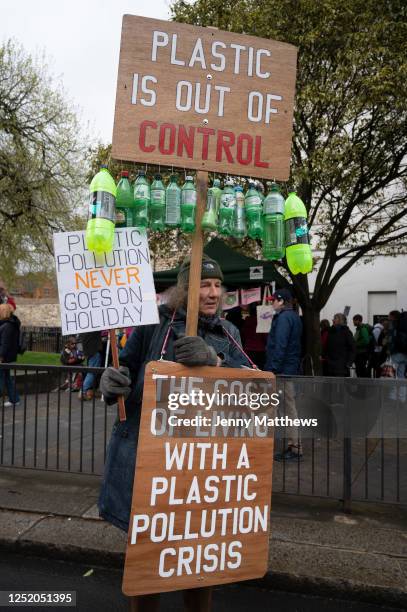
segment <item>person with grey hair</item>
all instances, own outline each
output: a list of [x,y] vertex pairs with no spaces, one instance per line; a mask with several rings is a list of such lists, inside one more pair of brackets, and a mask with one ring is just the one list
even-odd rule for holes
[[206,366],[239,368],[243,366],[251,367],[252,363],[242,349],[239,332],[232,323],[220,319],[223,274],[218,263],[204,254],[202,263],[199,302],[198,336],[185,336],[188,287],[190,262],[187,258],[180,267],[176,286],[171,290],[168,303],[159,307],[159,324],[136,327],[120,354],[120,368],[107,367],[101,378],[100,388],[107,403],[115,403],[119,395],[127,396],[126,407],[127,421],[115,423],[110,440],[99,502],[99,509],[101,517],[127,532],[129,522],[136,451],[140,421],[145,366],[149,362],[160,358],[190,366]]
[[354,361],[356,353],[355,339],[347,325],[347,319],[343,313],[336,313],[333,318],[333,323],[328,332],[328,338],[326,346],[326,353],[322,355],[326,362],[326,373],[328,376],[343,377],[350,377],[350,368]]

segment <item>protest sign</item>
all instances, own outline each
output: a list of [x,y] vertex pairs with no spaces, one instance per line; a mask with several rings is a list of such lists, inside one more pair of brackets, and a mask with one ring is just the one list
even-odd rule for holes
[[266,425],[268,415],[279,405],[279,394],[275,392],[274,377],[271,373],[252,370],[207,367],[189,368],[170,362],[150,362],[146,368],[140,429],[126,559],[123,581],[123,592],[130,596],[208,586],[261,577],[267,571],[273,450],[273,433]]
[[146,233],[138,228],[115,229],[115,242],[111,252],[98,254],[87,249],[84,230],[54,234],[54,250],[61,316],[62,335],[158,323],[158,314],[155,290]]
[[117,159],[176,166],[214,172],[288,180],[290,165],[297,49],[292,45],[262,38],[184,24],[129,15],[125,15],[123,19],[112,151],[112,155]]
[[251,304],[251,303],[260,302],[261,300],[261,287],[256,287],[258,288],[245,289],[241,289],[241,304],[245,306]]

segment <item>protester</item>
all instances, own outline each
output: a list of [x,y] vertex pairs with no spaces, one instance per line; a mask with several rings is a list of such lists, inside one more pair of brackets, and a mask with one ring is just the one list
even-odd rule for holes
[[396,377],[403,379],[405,378],[407,362],[407,312],[400,313],[398,310],[394,310],[389,313],[389,351],[391,359],[396,369]]
[[[102,363],[103,347],[101,333],[98,331],[80,334],[80,340],[82,344],[84,354],[87,360],[87,365],[90,367],[100,367]],[[94,373],[88,372],[83,381],[82,388],[77,397],[86,401],[92,400],[94,396],[94,391],[96,384],[96,376]]]
[[[82,365],[85,359],[84,354],[77,347],[76,337],[70,336],[65,344],[62,352],[60,358],[62,365],[70,365],[68,366]],[[80,391],[82,384],[82,374],[77,372],[72,374],[68,372],[66,379],[60,389],[62,390]]]
[[347,325],[347,320],[344,314],[338,313],[333,316],[332,326],[329,329],[324,356],[326,365],[326,372],[328,376],[350,377],[350,369],[354,361],[356,353],[356,348],[355,341],[351,332]]
[[266,356],[265,352],[266,348],[267,337],[267,333],[256,333],[257,323],[257,317],[256,304],[249,304],[249,315],[244,319],[242,327],[240,331],[244,350],[258,367],[259,369],[263,370],[264,368]]
[[16,304],[14,299],[12,296],[8,295],[6,290],[4,287],[0,287],[0,304],[9,304],[12,308],[14,312],[16,309]]
[[149,361],[163,358],[190,366],[224,366],[236,368],[251,365],[243,351],[238,330],[229,322],[219,318],[223,275],[218,263],[204,254],[202,265],[199,307],[198,337],[185,336],[187,295],[190,263],[188,259],[183,262],[179,271],[177,285],[172,292],[167,303],[159,307],[160,320],[158,324],[136,327],[120,354],[120,369],[108,368],[102,375],[100,388],[107,403],[115,403],[119,394],[128,397],[126,405],[127,421],[115,423],[110,440],[99,502],[100,516],[127,532],[130,515],[132,491],[142,398],[145,366]]
[[327,350],[328,334],[330,327],[330,322],[326,319],[320,320],[320,329],[321,351],[322,374],[327,376],[327,357],[326,359]]
[[[19,347],[20,327],[21,325],[19,320],[13,313],[13,307],[8,303],[4,303],[0,305],[0,363],[10,363],[16,361]],[[4,387],[6,387],[9,400],[4,402],[3,406],[6,407],[18,406],[20,402],[20,398],[16,386],[15,379],[12,379],[10,370],[0,369],[0,397],[3,397]]]
[[[282,289],[275,292],[271,297],[274,313],[271,327],[267,341],[265,370],[278,374],[294,376],[300,374],[301,351],[302,323],[299,316],[293,309],[293,299],[289,290]],[[286,427],[287,448],[282,452],[275,455],[276,461],[299,461],[302,457],[302,449],[297,426]],[[285,416],[294,419],[298,418],[295,402],[295,395],[293,383],[288,380],[285,384]]]
[[357,377],[368,378],[370,377],[369,368],[369,349],[371,342],[370,343],[371,338],[369,329],[367,325],[363,323],[363,316],[357,313],[353,318],[353,324],[356,329],[354,336],[356,346],[355,367]]

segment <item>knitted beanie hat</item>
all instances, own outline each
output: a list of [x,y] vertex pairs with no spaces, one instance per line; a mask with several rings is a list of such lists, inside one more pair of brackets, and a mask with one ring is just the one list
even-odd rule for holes
[[[223,274],[220,267],[218,263],[207,255],[203,254],[202,260],[201,275],[201,279],[215,278],[223,281]],[[190,255],[184,259],[180,267],[177,278],[177,282],[179,285],[188,286],[190,264]]]

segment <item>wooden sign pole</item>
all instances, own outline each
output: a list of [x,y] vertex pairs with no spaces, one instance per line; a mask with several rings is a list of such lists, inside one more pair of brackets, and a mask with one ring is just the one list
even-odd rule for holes
[[[197,336],[197,331],[199,311],[199,294],[201,278],[201,273],[203,249],[203,233],[201,227],[202,217],[205,211],[207,196],[208,176],[208,172],[204,171],[197,171],[197,197],[196,220],[196,229],[193,237],[191,253],[191,257],[189,277],[186,328],[186,336]],[[190,589],[184,591],[184,610],[187,612],[209,612],[211,608],[212,587]]]
[[196,216],[195,220],[196,224],[196,229],[193,237],[191,253],[191,257],[189,277],[186,328],[186,336],[193,336],[197,335],[197,329],[199,309],[199,291],[201,279],[201,272],[203,248],[203,234],[201,228],[201,221],[206,205],[208,177],[208,172],[204,171],[197,171],[197,201]]
[[[110,329],[109,332],[110,343],[112,354],[112,359],[114,368],[119,368],[119,360],[118,349],[117,344],[116,333],[115,329]],[[119,421],[126,421],[126,414],[124,400],[123,395],[118,397]]]

